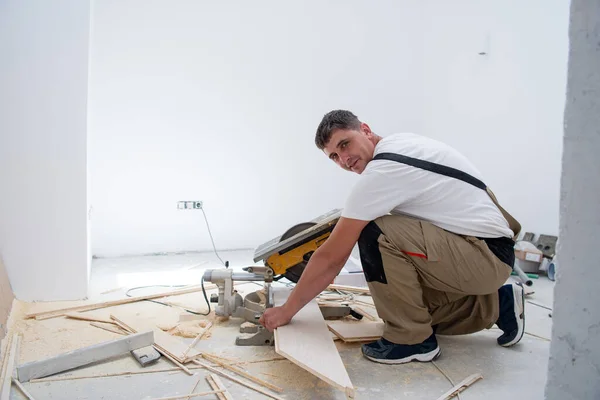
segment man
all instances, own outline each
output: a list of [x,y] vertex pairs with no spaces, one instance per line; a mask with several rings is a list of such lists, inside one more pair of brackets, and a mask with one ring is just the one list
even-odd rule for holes
[[287,324],[298,311],[327,287],[341,270],[357,241],[364,273],[378,314],[386,324],[381,340],[361,346],[364,356],[373,361],[390,364],[435,360],[440,353],[435,334],[457,335],[476,332],[496,325],[505,332],[496,340],[501,346],[511,346],[520,341],[524,331],[524,297],[521,285],[504,285],[511,272],[514,261],[514,237],[519,233],[520,225],[498,205],[492,193],[487,191],[476,168],[456,150],[438,141],[412,134],[396,134],[383,138],[372,132],[369,126],[349,111],[335,110],[325,115],[317,130],[315,141],[318,148],[343,169],[357,173],[360,177],[348,198],[340,218],[328,239],[312,256],[295,288],[284,305],[266,310],[260,321],[269,331]]

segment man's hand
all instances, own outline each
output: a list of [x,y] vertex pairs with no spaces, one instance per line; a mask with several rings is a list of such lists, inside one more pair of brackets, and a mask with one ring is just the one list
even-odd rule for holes
[[291,320],[293,316],[283,307],[275,307],[271,308],[267,308],[259,320],[259,323],[266,327],[271,332],[276,328],[288,324]]

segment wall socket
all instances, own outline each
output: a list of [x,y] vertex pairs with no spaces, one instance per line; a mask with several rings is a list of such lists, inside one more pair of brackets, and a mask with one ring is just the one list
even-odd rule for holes
[[202,209],[203,203],[202,201],[179,201],[177,204],[177,208],[180,209]]

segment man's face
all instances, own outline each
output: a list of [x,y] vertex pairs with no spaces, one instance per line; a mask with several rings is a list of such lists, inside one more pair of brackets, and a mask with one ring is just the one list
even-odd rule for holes
[[372,160],[376,143],[374,139],[375,137],[366,123],[362,123],[359,130],[338,130],[334,131],[329,141],[323,150],[328,157],[345,170],[354,172],[360,175],[364,170],[368,162]]

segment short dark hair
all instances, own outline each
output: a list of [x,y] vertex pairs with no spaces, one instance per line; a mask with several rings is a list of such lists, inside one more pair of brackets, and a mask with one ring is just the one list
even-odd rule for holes
[[323,150],[331,138],[334,131],[339,129],[346,130],[350,129],[359,130],[361,125],[361,122],[356,115],[349,111],[345,110],[333,110],[326,114],[325,114],[316,131],[315,142],[316,146],[321,150]]

